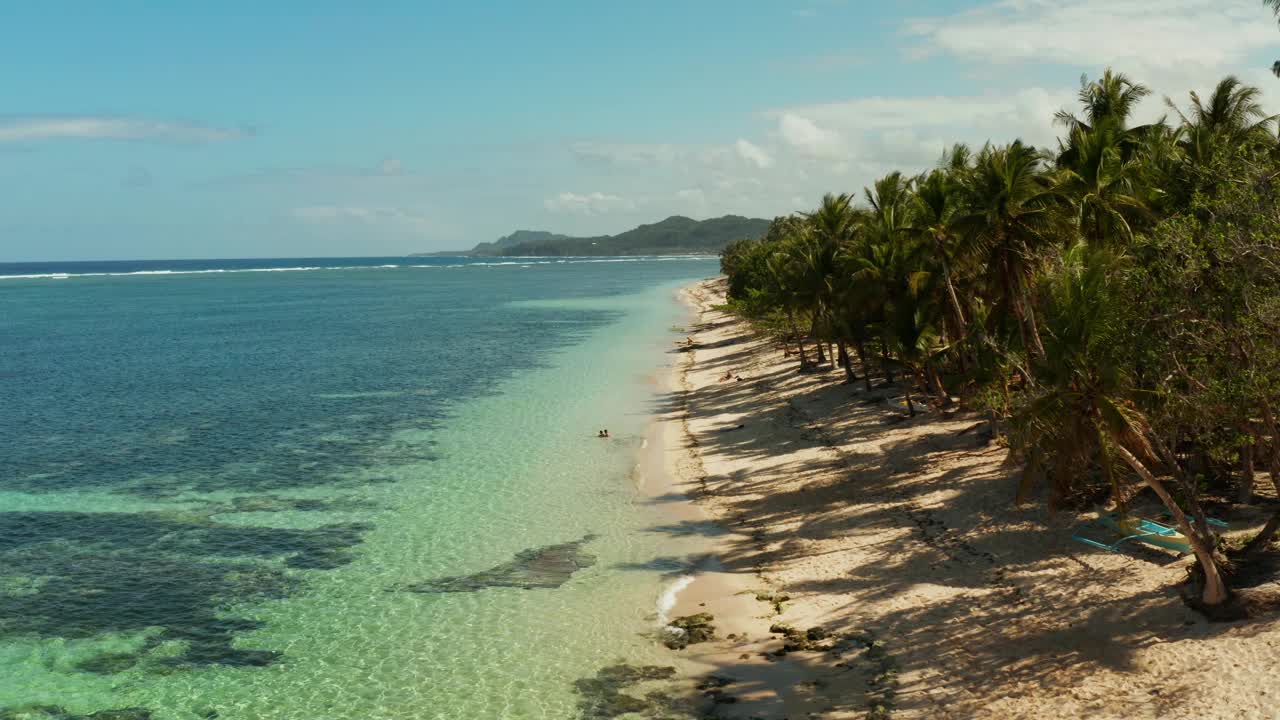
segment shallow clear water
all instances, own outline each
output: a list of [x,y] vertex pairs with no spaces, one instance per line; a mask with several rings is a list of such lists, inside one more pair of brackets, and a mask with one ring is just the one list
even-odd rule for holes
[[[73,717],[107,709],[140,708],[159,718],[572,718],[578,712],[574,681],[620,660],[670,663],[652,639],[654,607],[672,566],[663,558],[686,556],[700,540],[661,531],[663,510],[638,488],[637,457],[653,409],[655,368],[670,361],[671,326],[684,321],[674,289],[716,271],[713,260],[535,261],[500,264],[419,258],[394,260],[194,262],[188,265],[0,266],[0,658],[0,709],[27,708],[28,717],[52,717],[54,705]],[[339,269],[248,272],[267,268],[322,267]],[[613,440],[595,439],[599,427],[609,427]]]

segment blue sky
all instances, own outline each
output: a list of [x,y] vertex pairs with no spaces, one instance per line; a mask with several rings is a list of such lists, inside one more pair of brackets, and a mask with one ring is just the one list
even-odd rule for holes
[[428,2],[45,2],[8,6],[0,41],[0,260],[377,255],[461,248],[522,228],[585,234],[615,232],[674,214],[707,217],[730,213],[769,217],[813,206],[825,191],[856,191],[887,170],[926,168],[952,140],[1053,142],[1052,111],[1072,104],[1079,77],[1113,65],[1156,89],[1143,114],[1163,115],[1162,94],[1180,100],[1231,72],[1275,95],[1268,67],[1280,53],[1280,29],[1259,0],[1006,0],[1002,2],[746,1],[477,3]]

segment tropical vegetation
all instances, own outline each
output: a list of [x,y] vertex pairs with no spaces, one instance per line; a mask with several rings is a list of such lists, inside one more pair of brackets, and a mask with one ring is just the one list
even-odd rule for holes
[[1162,503],[1196,555],[1195,596],[1203,609],[1228,607],[1233,570],[1270,545],[1280,525],[1280,513],[1245,547],[1227,547],[1206,521],[1205,498],[1254,499],[1256,469],[1263,466],[1280,494],[1280,146],[1276,119],[1260,107],[1258,90],[1228,76],[1205,98],[1194,92],[1181,104],[1166,98],[1167,116],[1153,123],[1135,124],[1135,110],[1151,91],[1133,78],[1109,69],[1095,80],[1081,79],[1078,111],[1057,114],[1061,135],[1055,147],[1034,147],[1019,140],[972,149],[960,143],[946,150],[936,166],[919,174],[889,173],[858,195],[830,194],[811,212],[776,218],[761,239],[735,242],[721,256],[731,309],[794,348],[802,372],[833,372],[860,389],[897,388],[908,414],[981,411],[1023,467],[1021,497],[1043,487],[1056,505],[1108,497],[1122,510],[1146,492]]

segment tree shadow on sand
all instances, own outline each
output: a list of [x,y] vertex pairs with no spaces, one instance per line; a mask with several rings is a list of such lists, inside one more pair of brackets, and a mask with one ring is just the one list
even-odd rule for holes
[[[972,430],[983,419],[972,415],[910,417],[895,402],[901,390],[882,386],[866,392],[861,381],[847,385],[837,370],[799,375],[793,365],[758,364],[759,353],[774,351],[748,336],[731,353],[713,358],[697,355],[697,371],[705,378],[740,372],[744,382],[708,383],[690,392],[672,391],[656,400],[655,412],[686,423],[685,445],[729,470],[692,479],[695,488],[716,496],[728,533],[718,534],[724,571],[743,574],[822,561],[840,569],[784,587],[795,598],[824,595],[823,610],[833,628],[860,628],[886,640],[902,678],[894,707],[932,717],[980,716],[992,700],[1030,693],[1049,697],[1098,673],[1135,671],[1139,652],[1159,644],[1191,642],[1225,633],[1245,638],[1265,630],[1267,623],[1207,623],[1184,606],[1177,586],[1182,577],[1177,557],[1144,547],[1122,555],[1086,549],[1071,542],[1071,527],[1083,518],[1074,512],[1051,517],[1042,506],[1014,507],[1014,469],[1002,463],[1003,451]],[[1139,687],[1114,699],[1137,715],[1173,713],[1194,694],[1166,676],[1153,688]],[[718,670],[761,695],[780,699],[793,691],[753,663]],[[792,654],[782,660],[835,683],[841,669],[827,658]],[[651,528],[677,537],[702,531],[697,525],[677,524]],[[862,699],[842,708],[834,699],[829,711],[872,712]]]

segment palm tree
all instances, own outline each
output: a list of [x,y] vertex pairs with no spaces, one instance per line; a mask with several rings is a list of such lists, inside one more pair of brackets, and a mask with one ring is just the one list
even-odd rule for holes
[[1089,130],[1079,126],[1071,132],[1069,163],[1062,163],[1064,158],[1060,156],[1061,170],[1057,181],[1060,191],[1071,200],[1077,211],[1076,223],[1082,236],[1089,242],[1116,245],[1133,239],[1132,223],[1150,215],[1141,190],[1141,163],[1130,152],[1128,159],[1123,148],[1125,134],[1106,124]]
[[871,223],[869,227],[877,241],[888,241],[897,233],[909,228],[912,181],[897,170],[874,182],[873,188],[864,188],[864,194],[871,208]]
[[[931,278],[929,272],[907,268],[895,268],[895,284],[890,301],[885,308],[885,324],[888,329],[887,337],[892,340],[897,355],[902,364],[914,373],[921,384],[939,396],[940,403],[945,406],[950,401],[936,370],[936,358],[947,348],[937,330],[935,309],[929,302],[930,293],[925,289]],[[910,416],[915,416],[916,411],[911,392],[911,382],[906,382],[903,387]]]
[[[1108,67],[1097,81],[1090,82],[1086,76],[1081,77],[1078,98],[1085,111],[1082,118],[1063,110],[1055,114],[1055,121],[1067,128],[1068,132],[1079,130],[1089,131],[1106,127],[1127,131],[1128,120],[1141,100],[1150,95],[1151,91],[1148,87],[1132,80],[1122,73],[1115,72]],[[1141,128],[1134,128],[1136,135],[1141,133]]]
[[[946,395],[936,371],[934,359],[945,348],[937,329],[938,309],[930,300],[933,294],[929,285],[933,275],[925,267],[925,255],[930,245],[913,240],[911,235],[904,232],[881,239],[867,238],[841,255],[841,260],[852,285],[860,289],[862,298],[873,310],[874,323],[884,350],[886,376],[891,377],[887,351],[892,348],[899,362],[923,383],[945,399]],[[916,415],[910,383],[905,384],[906,403],[911,414]],[[897,179],[890,184],[897,188]]]
[[1189,142],[1208,143],[1215,147],[1236,145],[1270,138],[1270,128],[1278,116],[1267,116],[1260,103],[1261,92],[1258,88],[1246,85],[1234,76],[1227,76],[1217,85],[1206,102],[1194,91],[1189,93],[1191,103],[1186,114],[1167,97],[1166,104],[1177,113],[1183,124],[1194,137],[1187,138]]
[[1141,166],[1137,161],[1145,138],[1164,127],[1163,120],[1154,125],[1129,127],[1128,122],[1137,105],[1151,93],[1150,89],[1109,68],[1098,80],[1091,82],[1083,75],[1078,96],[1084,111],[1079,117],[1064,110],[1056,114],[1056,121],[1067,128],[1067,138],[1060,141],[1056,164],[1061,171],[1058,181],[1064,194],[1073,202],[1077,210],[1077,223],[1083,236],[1094,243],[1129,241],[1132,237],[1131,221],[1146,215],[1146,206],[1138,189]]
[[1153,433],[1145,417],[1132,400],[1137,388],[1121,357],[1130,331],[1114,289],[1117,263],[1107,250],[1079,244],[1065,254],[1062,271],[1051,278],[1045,294],[1044,328],[1047,351],[1036,360],[1037,385],[1014,419],[1014,444],[1028,459],[1027,481],[1051,467],[1053,485],[1059,494],[1066,493],[1086,468],[1097,464],[1112,484],[1118,502],[1123,508],[1123,495],[1119,490],[1117,465],[1127,465],[1159,498],[1189,542],[1203,570],[1202,602],[1210,607],[1227,600],[1227,591],[1213,555],[1214,538],[1195,527],[1148,465],[1159,456],[1153,446]]
[[1143,202],[1150,210],[1163,212],[1186,206],[1186,194],[1184,190],[1187,162],[1187,155],[1183,146],[1185,135],[1184,128],[1159,123],[1143,136],[1135,158],[1138,162],[1139,179],[1135,187],[1142,195]]
[[[883,299],[877,294],[878,290],[875,286],[856,277],[857,268],[856,261],[867,249],[872,213],[868,210],[855,207],[852,211],[853,219],[850,235],[838,250],[836,257],[836,271],[831,278],[832,291],[836,310],[834,316],[838,337],[855,348],[863,373],[863,383],[867,391],[872,390],[870,367],[867,357],[866,343],[874,337],[873,326],[881,311]],[[850,363],[846,367],[846,381],[852,383],[854,379]]]
[[967,175],[965,194],[966,214],[956,220],[955,226],[966,245],[965,250],[985,260],[985,271],[994,292],[1018,323],[1024,349],[1029,354],[1043,355],[1044,350],[1036,325],[1035,313],[1029,297],[1029,284],[1038,264],[1036,253],[1067,235],[1061,198],[1050,177],[1043,172],[1040,153],[1019,141],[1003,147],[987,147],[980,153],[973,171]]
[[852,205],[852,196],[847,194],[836,195],[826,194],[818,210],[804,215],[811,227],[812,248],[806,255],[806,261],[814,267],[805,275],[815,281],[821,276],[821,286],[815,296],[815,330],[820,323],[828,331],[827,336],[838,335],[839,351],[839,362],[843,365],[848,381],[853,382],[853,373],[845,346],[844,333],[834,332],[839,324],[836,319],[837,289],[835,274],[836,270],[836,256],[839,250],[850,243],[858,224],[858,216]]
[[[862,248],[865,258],[876,258],[872,262],[883,260],[898,262],[906,249],[905,244],[914,231],[910,224],[910,212],[912,197],[912,181],[896,170],[876,181],[871,188],[864,188],[864,195],[871,208],[863,228],[864,238]],[[892,343],[882,323],[881,330],[881,352],[886,381],[893,383],[893,372],[889,360],[889,349]],[[885,277],[881,286],[880,301],[882,315],[884,303],[889,301],[896,288],[891,278]]]
[[817,292],[809,250],[811,241],[808,223],[784,223],[785,227],[779,227],[771,241],[777,247],[765,261],[767,280],[766,293],[786,316],[787,335],[796,339],[799,352],[801,369],[806,371],[810,367],[804,346],[804,336],[799,328],[798,319],[813,308]]
[[960,215],[959,208],[960,199],[958,177],[947,171],[939,168],[917,178],[915,182],[913,231],[931,244],[938,264],[952,317],[956,337],[963,337],[966,333],[966,321],[964,311],[957,294],[952,270],[957,248],[958,235],[955,224]]

